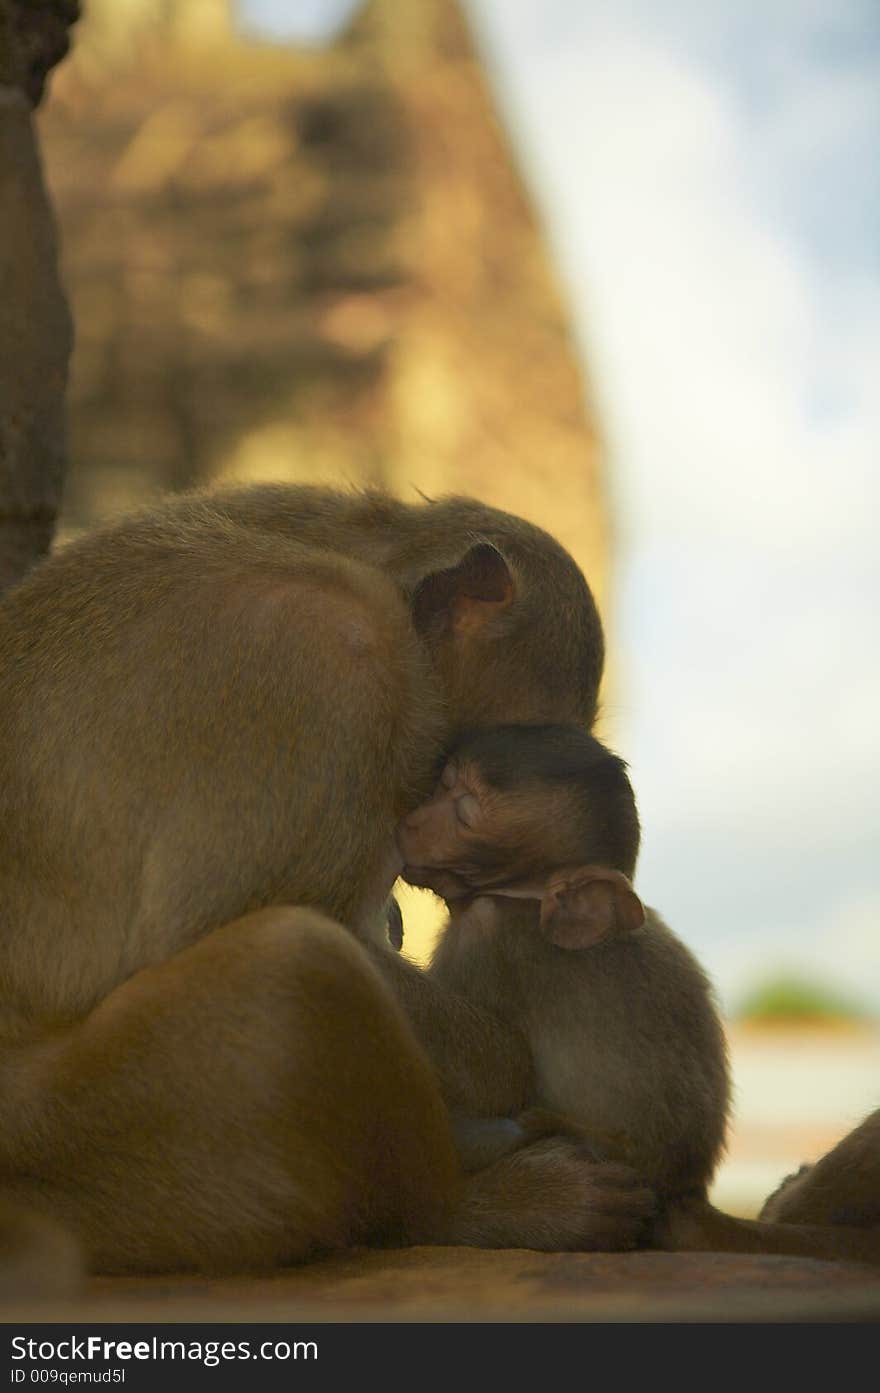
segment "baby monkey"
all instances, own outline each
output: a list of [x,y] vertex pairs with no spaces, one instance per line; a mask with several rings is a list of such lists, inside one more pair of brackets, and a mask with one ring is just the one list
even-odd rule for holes
[[[625,1161],[648,1181],[661,1199],[705,1192],[723,1147],[729,1091],[725,1043],[710,984],[695,959],[652,910],[645,910],[631,883],[641,837],[635,801],[624,762],[577,727],[510,725],[467,734],[450,755],[433,798],[400,823],[397,836],[407,882],[435,890],[447,903],[450,918],[427,971],[431,977],[526,1035],[533,1060],[530,1106],[570,1118],[600,1159]],[[515,1120],[457,1119],[464,1163],[477,1165],[520,1143],[524,1131]]]

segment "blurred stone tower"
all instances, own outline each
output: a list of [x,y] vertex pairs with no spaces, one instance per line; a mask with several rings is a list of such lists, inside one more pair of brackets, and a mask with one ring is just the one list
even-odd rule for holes
[[90,0],[73,56],[58,74],[41,124],[48,176],[61,224],[65,269],[77,330],[70,400],[70,473],[66,510],[67,528],[80,528],[164,490],[220,478],[279,478],[381,484],[407,497],[465,490],[545,524],[573,551],[602,599],[605,590],[606,534],[596,425],[588,411],[563,309],[536,220],[495,113],[478,57],[456,0],[370,0],[336,41],[322,49],[267,44],[237,34],[227,0]]

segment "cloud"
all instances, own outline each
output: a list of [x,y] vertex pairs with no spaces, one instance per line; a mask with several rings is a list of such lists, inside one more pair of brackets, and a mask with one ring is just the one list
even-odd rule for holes
[[876,617],[880,569],[875,527],[880,505],[880,264],[876,239],[880,178],[875,153],[880,126],[880,18],[858,1],[635,4],[472,0],[563,269],[611,448],[612,488],[623,547],[612,649],[622,667],[612,727],[633,769],[646,829],[640,884],[719,973],[726,993],[747,968],[782,953],[840,980],[856,980],[880,1008],[878,830],[880,669]]
[[[750,169],[759,134],[725,85],[682,53],[638,33],[584,33],[578,46],[539,49],[516,74],[516,91],[525,108],[533,175],[541,186],[595,379],[599,385],[634,527],[668,536],[712,530],[773,546],[811,537],[840,539],[852,523],[853,504],[876,498],[874,478],[865,471],[852,486],[868,496],[856,500],[827,466],[840,445],[832,431],[817,435],[810,418],[809,395],[827,356],[834,360],[831,376],[841,378],[835,346],[821,343],[823,309],[807,251],[792,230],[762,214]],[[866,317],[861,337],[880,344]]]

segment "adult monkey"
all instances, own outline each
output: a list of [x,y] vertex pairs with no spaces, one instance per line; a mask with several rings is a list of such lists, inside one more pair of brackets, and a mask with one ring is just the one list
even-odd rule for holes
[[745,1220],[720,1212],[700,1198],[673,1205],[657,1225],[654,1238],[657,1245],[676,1251],[719,1251],[789,1255],[856,1261],[880,1265],[880,1110],[871,1114],[819,1160],[788,1177],[766,1201],[757,1220]]
[[[574,1141],[546,1138],[462,1184],[444,1101],[475,1116],[517,1111],[527,1049],[511,1030],[447,994],[373,943],[372,958],[337,921],[371,944],[396,867],[395,824],[429,792],[441,749],[461,726],[504,721],[593,721],[603,657],[601,627],[588,587],[568,554],[540,529],[467,499],[410,507],[381,495],[270,487],[180,499],[76,543],[51,557],[0,602],[0,1183],[10,1198],[72,1227],[95,1267],[109,1271],[265,1265],[356,1241],[441,1239],[549,1247],[631,1246],[650,1200],[627,1170],[586,1164]],[[437,1067],[436,1075],[381,975],[385,971]]]

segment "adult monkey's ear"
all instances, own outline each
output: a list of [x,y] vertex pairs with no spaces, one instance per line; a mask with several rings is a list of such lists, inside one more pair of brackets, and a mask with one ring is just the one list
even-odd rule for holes
[[628,932],[641,927],[645,921],[645,910],[630,882],[621,872],[602,866],[589,866],[570,871],[561,871],[548,882],[541,902],[540,921],[541,932],[549,941],[562,948],[576,950],[594,946],[610,935]]
[[415,629],[425,637],[460,635],[479,631],[488,621],[509,608],[515,596],[514,581],[507,563],[499,550],[487,541],[472,545],[456,565],[429,574],[419,581],[413,594],[411,607]]

